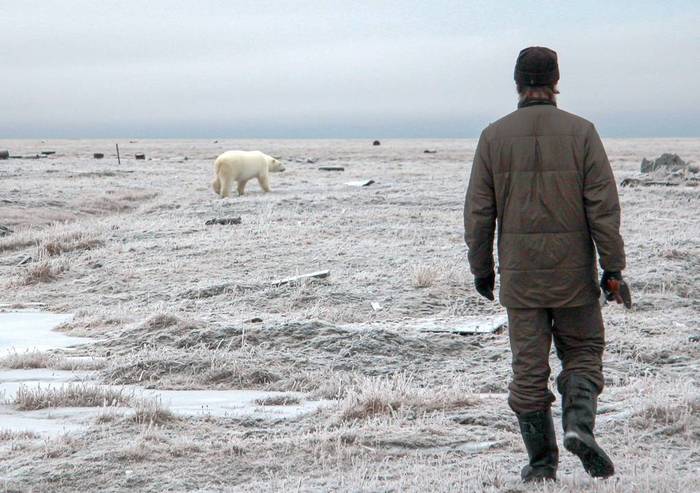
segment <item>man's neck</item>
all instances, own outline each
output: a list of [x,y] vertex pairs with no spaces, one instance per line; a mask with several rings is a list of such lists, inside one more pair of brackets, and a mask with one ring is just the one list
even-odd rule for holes
[[525,107],[533,105],[546,104],[556,106],[556,94],[549,91],[541,90],[529,90],[519,96],[519,100],[518,107]]

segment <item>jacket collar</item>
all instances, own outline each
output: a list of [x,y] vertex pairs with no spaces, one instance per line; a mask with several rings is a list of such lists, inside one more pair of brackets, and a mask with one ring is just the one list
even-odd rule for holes
[[551,105],[556,107],[556,102],[552,101],[548,99],[538,99],[532,98],[534,99],[527,99],[518,103],[518,108],[522,108],[531,106],[540,105]]

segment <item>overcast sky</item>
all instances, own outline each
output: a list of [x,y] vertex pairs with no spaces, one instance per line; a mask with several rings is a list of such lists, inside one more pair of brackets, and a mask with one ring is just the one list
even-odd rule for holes
[[0,137],[86,137],[475,137],[486,124],[513,110],[516,100],[512,75],[518,50],[529,45],[546,45],[558,51],[561,75],[559,107],[593,120],[604,137],[700,136],[700,1],[591,1],[346,0],[114,1],[17,1],[0,0]]

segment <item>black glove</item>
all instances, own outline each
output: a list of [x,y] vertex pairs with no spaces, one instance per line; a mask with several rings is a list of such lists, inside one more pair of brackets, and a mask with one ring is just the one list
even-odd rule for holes
[[[600,286],[607,298],[609,292],[608,285],[608,281],[613,279],[616,280],[622,280],[622,276],[620,271],[604,271],[601,278]],[[608,298],[609,301],[613,298]]]
[[628,309],[632,307],[632,301],[629,287],[622,277],[621,272],[619,271],[604,271],[600,282],[600,286],[604,294],[607,301],[614,301],[619,304],[623,304]]
[[481,295],[489,300],[494,301],[494,296],[493,292],[495,285],[495,273],[493,272],[485,277],[475,277],[474,283],[476,291]]

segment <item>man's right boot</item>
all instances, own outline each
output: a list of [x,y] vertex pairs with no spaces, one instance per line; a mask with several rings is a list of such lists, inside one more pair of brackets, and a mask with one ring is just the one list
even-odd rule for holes
[[524,482],[556,480],[556,473],[558,465],[558,449],[551,411],[539,411],[522,414],[516,414],[518,419],[521,432],[529,457],[529,464],[522,469],[521,476]]
[[614,466],[610,458],[597,443],[593,434],[596,413],[598,389],[590,381],[577,375],[571,375],[560,389],[563,403],[562,421],[564,432],[564,445],[566,449],[579,457],[587,473],[594,477],[606,478],[614,474]]

